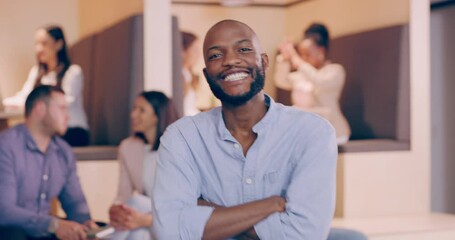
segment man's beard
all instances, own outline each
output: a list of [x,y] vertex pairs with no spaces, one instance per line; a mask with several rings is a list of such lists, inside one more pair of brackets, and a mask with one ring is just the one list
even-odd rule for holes
[[241,95],[232,96],[224,92],[221,86],[217,84],[215,80],[207,74],[206,75],[207,81],[213,94],[223,103],[227,104],[234,107],[240,106],[244,104],[254,97],[258,93],[264,88],[265,80],[265,75],[264,70],[256,67],[254,77],[254,81],[250,85],[250,89],[248,92]]

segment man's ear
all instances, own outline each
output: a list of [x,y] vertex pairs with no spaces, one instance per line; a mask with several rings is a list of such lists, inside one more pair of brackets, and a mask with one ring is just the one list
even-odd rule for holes
[[46,104],[44,101],[37,101],[32,111],[37,117],[41,118],[45,116],[46,114],[47,105]]
[[265,72],[269,67],[269,59],[267,54],[266,53],[262,53],[261,56],[262,61],[262,65]]

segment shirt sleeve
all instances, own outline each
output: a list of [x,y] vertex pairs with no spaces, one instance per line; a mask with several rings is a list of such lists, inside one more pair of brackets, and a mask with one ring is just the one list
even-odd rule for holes
[[68,167],[67,172],[67,177],[66,182],[63,188],[58,197],[61,203],[62,207],[67,215],[67,219],[81,223],[91,219],[88,206],[80,184],[79,177],[77,174],[76,163],[74,155],[70,149],[66,149],[65,154],[66,154]]
[[119,170],[119,182],[118,191],[116,199],[116,202],[125,202],[128,198],[132,196],[134,190],[132,181],[128,173],[128,170],[126,165],[125,158],[123,152],[123,147],[124,149],[123,141],[119,148],[118,152]]
[[3,102],[4,106],[21,107],[21,108],[25,107],[25,102],[27,97],[30,93],[33,90],[38,73],[38,68],[39,67],[36,66],[32,67],[28,75],[27,79],[22,88],[22,89],[13,96],[4,99]]
[[174,126],[170,126],[161,139],[160,147],[158,151],[158,162],[152,199],[154,221],[152,226],[154,235],[158,239],[201,239],[206,224],[213,211],[213,207],[197,206],[197,200],[200,195],[200,183],[199,176],[196,169],[193,165],[191,153],[182,135]]
[[343,86],[345,78],[345,71],[343,67],[339,64],[331,64],[320,69],[317,69],[310,64],[302,61],[298,68],[298,72],[301,73],[306,80],[312,82],[316,86],[324,88],[338,88]]
[[62,83],[62,87],[65,93],[65,97],[68,104],[70,105],[74,102],[75,102],[77,98],[81,98],[83,89],[83,76],[82,69],[77,65],[71,65],[71,66],[67,71],[64,76],[63,82]]
[[40,215],[31,211],[18,206],[17,204],[18,196],[18,185],[14,161],[14,156],[2,140],[0,143],[0,194],[0,219],[0,226],[12,226],[19,227],[25,231],[28,235],[35,236],[44,236],[48,233],[47,229],[52,218],[48,215]]
[[284,196],[287,202],[285,212],[273,214],[264,220],[255,225],[255,229],[261,240],[274,239],[324,240],[327,239],[335,208],[336,176],[337,145],[334,131],[332,127],[327,123],[314,132],[307,142],[295,151],[297,160],[291,176],[290,184]]

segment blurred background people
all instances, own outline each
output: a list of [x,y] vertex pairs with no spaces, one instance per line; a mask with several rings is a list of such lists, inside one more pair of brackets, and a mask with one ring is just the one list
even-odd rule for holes
[[[86,239],[86,231],[90,228],[96,228],[96,224],[91,219],[89,209],[79,181],[76,168],[76,160],[70,146],[58,136],[66,131],[68,120],[67,104],[64,93],[61,89],[55,86],[43,85],[34,89],[26,99],[25,108],[25,124],[20,124],[4,131],[0,135],[0,193],[0,238],[4,240],[11,239],[17,240],[33,238],[58,239]],[[61,219],[50,214],[52,200],[58,197],[67,219]]]
[[329,43],[330,41],[328,29],[323,24],[317,23],[313,23],[304,32],[303,40],[294,47],[293,43],[288,40],[283,41],[279,46],[280,53],[277,57],[276,62],[275,75],[274,79],[277,87],[291,91],[291,98],[292,104],[296,107],[306,111],[314,112],[329,120],[336,130],[338,144],[346,143],[349,139],[351,133],[349,125],[340,108],[339,101],[345,81],[345,70],[342,65],[333,63],[328,59]]
[[177,113],[171,100],[162,93],[156,91],[142,92],[136,99],[131,115],[132,128],[135,135],[123,140],[120,144],[118,158],[120,166],[120,175],[118,193],[116,199],[116,203],[111,206],[109,210],[110,222],[116,228],[117,232],[111,239],[125,239],[134,240],[138,239],[143,240],[151,239],[150,229],[153,218],[151,214],[151,192],[153,184],[157,158],[157,150],[160,144],[159,140],[167,126],[178,119]]
[[184,83],[184,116],[191,116],[196,114],[200,112],[196,105],[196,94],[199,87],[199,75],[195,74],[193,69],[201,55],[202,51],[199,40],[198,40],[197,36],[189,32],[181,31],[182,43],[182,50],[183,48],[182,56],[182,72]]
[[49,26],[37,30],[35,36],[35,50],[37,61],[37,65],[33,66],[30,71],[27,79],[21,90],[13,96],[2,100],[6,109],[18,109],[23,108],[27,95],[36,87],[42,85],[52,85],[63,89],[65,93],[65,98],[68,103],[68,109],[70,117],[67,131],[63,137],[71,146],[84,146],[89,144],[89,128],[86,114],[83,108],[83,74],[80,66],[71,64],[63,31],[59,26]]

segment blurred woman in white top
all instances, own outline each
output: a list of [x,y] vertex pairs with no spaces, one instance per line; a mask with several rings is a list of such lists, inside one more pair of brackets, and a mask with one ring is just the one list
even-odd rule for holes
[[334,127],[336,131],[338,144],[342,144],[348,141],[351,133],[349,125],[342,113],[340,108],[339,101],[345,81],[345,70],[343,66],[339,64],[332,63],[327,59],[327,55],[329,48],[329,33],[326,27],[321,24],[315,23],[305,30],[303,40],[295,48],[292,42],[286,40],[280,44],[279,49],[280,53],[277,57],[276,63],[275,76],[274,80],[277,87],[291,91],[291,99],[294,106],[303,110],[317,113],[328,120]]
[[88,123],[86,114],[83,108],[83,98],[82,94],[83,88],[83,75],[80,66],[71,64],[63,31],[59,26],[50,26],[49,27],[41,28],[36,31],[35,38],[35,49],[37,60],[37,65],[33,66],[24,85],[20,91],[13,96],[3,100],[4,106],[8,109],[23,109],[27,95],[36,87],[42,85],[51,85],[59,87],[63,89],[68,105],[68,110],[70,115],[69,126],[68,130],[63,137],[71,146],[83,146],[88,145],[89,141]]

